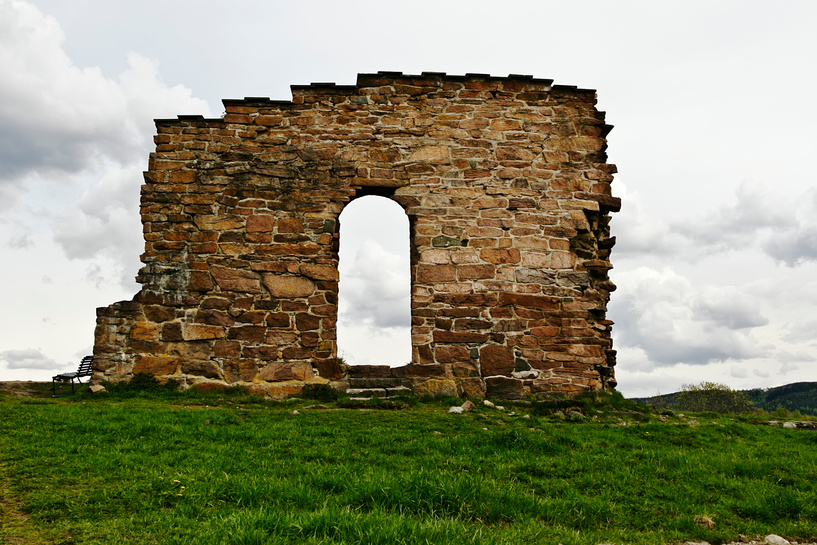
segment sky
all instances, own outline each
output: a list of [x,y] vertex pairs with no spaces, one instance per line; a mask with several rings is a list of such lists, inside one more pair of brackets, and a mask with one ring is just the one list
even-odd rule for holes
[[[92,352],[95,308],[133,297],[143,244],[138,213],[139,192],[155,129],[152,119],[197,114],[218,118],[224,111],[220,99],[252,96],[291,99],[289,86],[320,82],[354,84],[357,74],[381,71],[510,74],[526,74],[598,91],[599,107],[615,127],[609,135],[608,161],[619,166],[612,192],[624,202],[610,224],[618,242],[611,255],[615,284],[607,316],[613,320],[619,390],[627,396],[647,396],[677,391],[685,384],[713,381],[738,389],[766,388],[799,381],[817,381],[817,110],[813,105],[817,79],[817,3],[809,0],[566,1],[403,1],[145,0],[0,0],[0,380],[48,380],[58,372],[75,369],[82,355]],[[339,353],[351,363],[405,364],[409,358],[407,224],[402,210],[376,198],[355,200],[342,214]]]

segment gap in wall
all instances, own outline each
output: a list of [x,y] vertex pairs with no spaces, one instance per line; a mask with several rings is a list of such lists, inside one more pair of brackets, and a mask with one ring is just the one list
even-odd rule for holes
[[339,306],[337,331],[338,341],[338,355],[348,364],[404,365],[411,362],[409,227],[408,217],[400,205],[388,198],[377,196],[364,196],[354,200],[346,206],[340,216]]

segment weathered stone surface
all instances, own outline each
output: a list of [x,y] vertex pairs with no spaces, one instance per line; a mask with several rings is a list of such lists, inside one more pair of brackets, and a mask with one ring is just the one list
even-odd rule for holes
[[188,324],[182,329],[183,340],[188,341],[218,339],[226,336],[226,332],[224,327],[199,324]]
[[414,364],[394,368],[390,368],[391,376],[415,378],[426,377],[443,377],[447,376],[447,366],[436,364],[412,365]]
[[173,308],[156,305],[145,305],[144,308],[145,317],[152,322],[161,323],[175,318],[175,311]]
[[194,218],[194,222],[199,229],[203,230],[213,230],[220,231],[232,229],[238,229],[244,227],[244,221],[239,217],[223,215],[219,216],[215,215],[198,215]]
[[261,293],[260,277],[256,273],[249,271],[237,269],[230,269],[218,267],[213,267],[210,271],[218,286],[225,291],[252,293]]
[[470,359],[470,352],[468,348],[464,346],[452,345],[454,346],[442,345],[436,348],[435,351],[436,360],[440,363],[468,362]]
[[348,376],[352,378],[390,378],[392,375],[392,370],[389,366],[383,365],[357,365],[353,366],[350,366],[348,370]]
[[458,386],[458,395],[461,397],[466,397],[478,399],[484,398],[485,394],[485,387],[481,378],[464,378],[458,380],[457,384]]
[[417,277],[418,281],[431,283],[456,281],[457,277],[457,268],[451,265],[419,265],[417,272]]
[[250,382],[254,380],[258,373],[258,367],[253,361],[243,360],[228,360],[223,363],[224,375],[224,379],[231,383]]
[[300,270],[301,274],[315,280],[324,280],[339,281],[339,273],[337,268],[330,265],[308,264],[300,264]]
[[213,361],[183,361],[181,365],[181,373],[194,376],[199,376],[212,379],[221,379],[221,373],[219,368]]
[[510,400],[525,399],[526,394],[522,380],[499,376],[489,377],[485,379],[486,391],[486,396],[499,399],[506,399]]
[[254,232],[271,232],[274,230],[275,222],[275,217],[271,215],[250,215],[247,220],[247,232],[251,233]]
[[299,361],[297,362],[275,362],[267,365],[261,369],[258,378],[264,381],[276,381],[307,380],[313,377],[312,365],[307,362]]
[[457,396],[457,390],[456,383],[454,380],[446,379],[438,379],[432,378],[415,385],[414,390],[416,395],[423,396],[441,397],[444,396]]
[[342,370],[336,358],[326,358],[322,359],[318,359],[313,361],[316,370],[319,376],[333,381],[341,379],[343,375]]
[[[432,74],[409,76],[393,74],[360,74],[357,87],[298,86],[292,104],[255,99],[226,100],[224,118],[160,120],[140,204],[145,244],[137,297],[98,310],[95,333],[95,381],[126,379],[134,369],[155,369],[186,384],[242,384],[276,397],[299,392],[305,380],[397,380],[418,390],[482,397],[488,383],[495,395],[519,396],[517,377],[525,377],[522,390],[536,396],[546,391],[577,392],[616,385],[610,325],[604,315],[611,290],[609,213],[621,207],[610,186],[615,167],[604,163],[607,127],[593,91],[552,86],[550,81],[530,78]],[[343,373],[337,362],[338,259],[339,215],[354,198],[371,194],[384,195],[398,203],[411,219],[412,363],[404,368]],[[352,377],[359,372],[386,376]]]
[[187,289],[191,291],[207,292],[213,289],[214,285],[210,275],[205,271],[191,271],[188,281]]
[[167,375],[171,375],[176,372],[178,361],[175,357],[156,356],[138,355],[133,368],[133,373],[150,373],[157,376]]
[[130,338],[136,340],[153,340],[158,338],[159,329],[157,323],[143,322],[138,322],[131,327]]
[[273,297],[284,298],[295,298],[304,297],[313,294],[315,290],[315,283],[307,278],[295,276],[283,276],[279,275],[265,274],[262,281],[264,285]]
[[427,162],[432,163],[445,163],[449,161],[450,152],[448,146],[425,146],[418,149],[411,153],[407,161]]
[[513,248],[501,248],[499,249],[482,249],[480,252],[480,257],[487,262],[495,264],[512,264],[519,263],[521,258],[520,250]]
[[182,324],[178,322],[163,323],[162,325],[160,337],[163,342],[176,342],[184,340],[182,330]]
[[482,375],[484,377],[496,375],[510,375],[514,370],[514,359],[513,350],[509,347],[496,344],[490,344],[480,348],[480,364]]

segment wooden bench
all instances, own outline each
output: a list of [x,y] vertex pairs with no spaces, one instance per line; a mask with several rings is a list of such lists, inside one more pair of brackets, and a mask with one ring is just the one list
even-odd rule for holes
[[74,392],[74,379],[81,383],[80,377],[92,376],[93,358],[92,354],[87,356],[83,357],[76,372],[64,373],[52,377],[52,396],[56,398],[56,382],[71,382],[72,395]]

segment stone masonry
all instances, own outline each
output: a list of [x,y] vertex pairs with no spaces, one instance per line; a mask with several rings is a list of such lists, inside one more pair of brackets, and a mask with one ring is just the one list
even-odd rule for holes
[[[94,382],[126,380],[141,371],[202,389],[241,385],[276,398],[296,394],[308,383],[329,383],[342,388],[352,379],[398,381],[417,392],[517,399],[614,387],[615,354],[605,308],[611,292],[609,214],[620,209],[620,200],[610,195],[615,166],[606,163],[606,136],[611,128],[596,107],[596,92],[523,76],[382,73],[358,75],[357,85],[316,84],[292,87],[292,101],[251,98],[224,101],[225,115],[213,120],[194,115],[155,121],[158,132],[142,189],[141,208],[145,247],[137,280],[143,287],[132,300],[97,309]],[[373,193],[400,203],[410,222],[412,323],[412,364],[398,368],[368,366],[341,368],[336,357],[339,213],[355,198]]]

